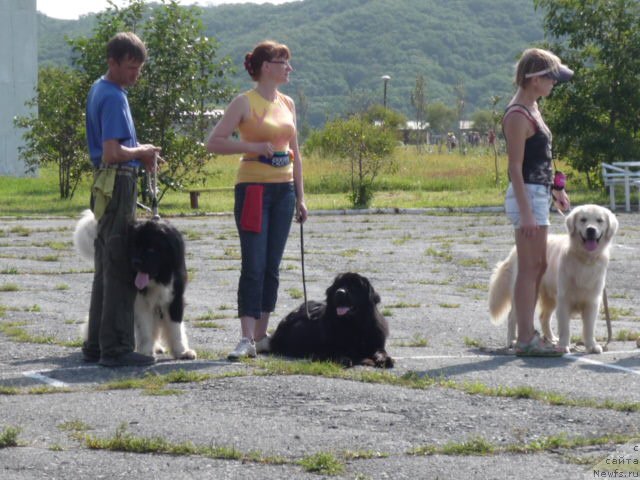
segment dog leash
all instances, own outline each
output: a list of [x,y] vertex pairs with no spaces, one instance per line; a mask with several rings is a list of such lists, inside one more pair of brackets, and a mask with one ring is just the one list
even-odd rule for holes
[[304,223],[300,218],[300,237],[301,259],[302,279],[303,287],[304,301],[306,316],[310,319],[307,297],[306,284],[305,272],[304,251],[304,232],[303,223]]
[[157,152],[154,154],[153,167],[153,175],[151,175],[149,180],[152,199],[151,214],[152,212],[152,219],[156,221],[160,219],[158,211],[157,186],[157,178],[158,158],[159,156]]
[[612,338],[612,330],[611,321],[606,290],[606,288],[603,288],[603,297],[602,295],[604,309],[607,328],[607,339],[606,343],[603,348],[604,352],[608,350],[608,345]]

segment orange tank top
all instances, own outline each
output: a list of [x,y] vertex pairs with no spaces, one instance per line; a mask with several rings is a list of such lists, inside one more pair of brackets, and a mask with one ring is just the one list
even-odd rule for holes
[[[241,122],[238,127],[241,139],[250,142],[269,142],[273,144],[275,151],[288,151],[290,147],[290,142],[296,134],[293,112],[293,107],[285,96],[278,92],[275,101],[269,101],[262,96],[254,89],[244,93],[249,102],[250,112],[249,117]],[[276,167],[257,161],[255,156],[247,154],[241,159],[236,180],[236,183],[284,183],[293,181],[293,163],[283,167]]]

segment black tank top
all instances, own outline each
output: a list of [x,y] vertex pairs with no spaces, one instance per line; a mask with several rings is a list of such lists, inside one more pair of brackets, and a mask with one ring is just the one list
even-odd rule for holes
[[524,183],[533,184],[539,184],[549,186],[552,184],[552,139],[551,132],[545,127],[540,125],[530,112],[524,105],[518,104],[513,104],[507,107],[503,116],[503,121],[510,109],[514,107],[519,107],[525,110],[529,119],[535,125],[535,134],[525,140],[523,165],[522,168]]

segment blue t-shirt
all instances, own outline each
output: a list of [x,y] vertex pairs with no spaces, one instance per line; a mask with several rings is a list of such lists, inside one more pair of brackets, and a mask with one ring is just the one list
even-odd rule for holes
[[[128,147],[137,147],[136,133],[127,97],[127,92],[120,86],[102,77],[92,85],[88,96],[86,110],[86,133],[90,157],[95,168],[100,167],[103,151],[103,141],[116,139],[122,145]],[[139,160],[132,160],[120,164],[135,167],[141,166]]]

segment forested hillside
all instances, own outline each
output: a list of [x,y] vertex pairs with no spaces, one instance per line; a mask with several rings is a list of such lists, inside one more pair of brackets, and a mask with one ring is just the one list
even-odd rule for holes
[[[456,103],[455,87],[462,85],[464,93],[464,113],[466,117],[478,108],[489,108],[491,96],[500,95],[505,99],[511,94],[513,65],[522,49],[542,41],[541,13],[534,10],[532,0],[306,0],[281,5],[236,4],[202,9],[202,19],[209,35],[216,37],[221,44],[221,54],[230,56],[237,69],[235,77],[239,89],[249,88],[251,84],[242,66],[242,57],[259,40],[271,38],[288,44],[292,48],[294,72],[285,91],[298,100],[301,91],[308,102],[307,121],[315,125],[364,101],[382,103],[383,89],[382,75],[389,75],[387,103],[412,118],[410,97],[417,75],[422,74],[427,82],[428,102],[442,101],[452,108]],[[69,22],[40,17],[40,62],[68,62],[71,54],[63,36],[87,35],[91,28],[92,16]]]

